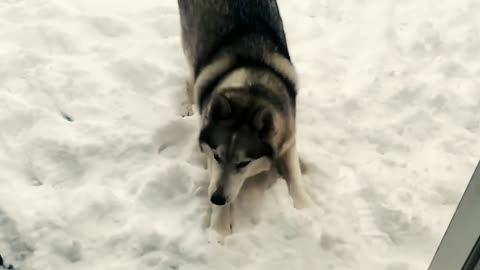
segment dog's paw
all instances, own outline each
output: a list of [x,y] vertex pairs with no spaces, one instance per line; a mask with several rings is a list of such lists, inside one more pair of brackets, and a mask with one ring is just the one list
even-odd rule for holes
[[312,207],[314,204],[312,200],[308,194],[304,193],[299,193],[294,196],[293,197],[293,203],[295,208],[298,209],[303,209]]
[[226,238],[232,234],[232,233],[231,229],[221,228],[215,228],[211,227],[208,231],[208,241],[212,243],[213,242],[215,242],[222,245],[224,244]]
[[212,229],[221,236],[224,237],[226,237],[232,234],[232,225],[230,224],[224,224],[226,225],[213,226]]
[[187,102],[180,104],[179,112],[180,116],[185,117],[192,116],[194,113],[193,109],[193,105]]

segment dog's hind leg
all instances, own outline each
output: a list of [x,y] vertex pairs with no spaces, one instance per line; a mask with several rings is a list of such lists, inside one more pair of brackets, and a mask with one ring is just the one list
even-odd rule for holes
[[225,237],[231,234],[232,230],[233,207],[230,203],[229,205],[220,206],[212,205],[211,224],[210,223],[211,228],[215,230],[221,237]]
[[310,197],[306,192],[303,184],[301,171],[300,167],[300,163],[297,150],[295,144],[290,147],[280,159],[277,165],[280,173],[285,179],[288,185],[289,193],[292,198],[295,208],[299,209],[306,208],[314,204],[313,203]]
[[181,109],[180,113],[182,117],[190,116],[194,114],[193,107],[194,100],[193,85],[193,79],[188,79],[186,80],[185,85],[185,95],[180,105],[181,106],[180,111]]
[[193,107],[194,103],[194,79],[193,60],[192,49],[189,45],[187,37],[185,31],[182,26],[181,35],[181,44],[184,54],[188,66],[189,72],[189,77],[186,81],[185,87],[186,93],[185,97],[181,105],[181,115],[184,117],[193,115],[194,113]]

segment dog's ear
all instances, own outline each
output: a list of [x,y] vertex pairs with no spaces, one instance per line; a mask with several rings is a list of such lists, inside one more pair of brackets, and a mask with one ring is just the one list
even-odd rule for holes
[[216,122],[223,120],[229,119],[231,117],[232,113],[232,107],[229,101],[225,96],[221,95],[217,95],[213,98],[210,110],[210,116],[213,121]]
[[256,130],[262,135],[269,135],[273,133],[274,133],[275,129],[274,123],[273,114],[270,110],[266,109],[262,109],[257,112],[256,113],[253,119],[253,125],[255,129]]

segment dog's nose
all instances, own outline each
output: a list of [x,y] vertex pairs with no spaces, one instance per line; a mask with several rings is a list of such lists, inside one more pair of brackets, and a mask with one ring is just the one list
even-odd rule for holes
[[211,197],[211,202],[216,205],[225,205],[226,203],[226,199],[224,195],[222,190],[218,189],[219,190],[215,191]]

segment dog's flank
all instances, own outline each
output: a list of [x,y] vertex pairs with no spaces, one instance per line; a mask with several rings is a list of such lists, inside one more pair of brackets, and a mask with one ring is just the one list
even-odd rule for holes
[[207,157],[210,178],[209,195],[211,202],[216,205],[212,217],[212,227],[223,234],[231,233],[231,216],[232,206],[246,181],[261,174],[267,178],[280,172],[287,181],[295,206],[299,208],[306,207],[309,203],[308,197],[303,190],[295,141],[296,79],[295,69],[291,62],[283,25],[276,1],[272,0],[238,0],[234,1],[222,0],[178,0],[181,22],[183,49],[190,67],[189,95],[194,102],[200,114],[201,128],[199,139],[200,147]]

